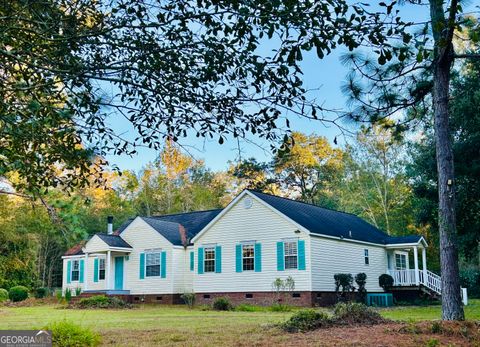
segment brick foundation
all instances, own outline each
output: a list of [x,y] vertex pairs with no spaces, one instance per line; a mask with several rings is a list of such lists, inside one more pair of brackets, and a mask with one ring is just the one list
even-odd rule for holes
[[[264,306],[268,306],[278,302],[294,306],[304,307],[325,306],[331,306],[337,304],[337,297],[335,292],[321,292],[297,291],[290,293],[281,294],[279,300],[277,294],[273,292],[255,292],[250,292],[196,293],[196,304],[203,305],[212,305],[216,298],[224,297],[228,299],[233,305],[248,304]],[[184,304],[181,294],[150,294],[144,295],[138,294],[131,294],[129,295],[112,295],[129,303],[136,304],[165,304],[169,305]],[[392,291],[396,301],[412,301],[421,297],[421,291],[417,290],[406,290]],[[83,297],[87,297],[95,295],[103,295],[99,293],[83,293],[78,297],[72,297],[72,303]],[[347,300],[356,301],[358,293],[347,293]]]

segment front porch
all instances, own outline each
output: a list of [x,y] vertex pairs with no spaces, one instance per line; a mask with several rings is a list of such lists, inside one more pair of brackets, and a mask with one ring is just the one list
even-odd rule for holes
[[[388,268],[387,273],[393,277],[394,281],[394,286],[399,287],[424,287],[437,295],[441,295],[441,277],[438,275],[428,270],[426,252],[427,245],[423,238],[417,243],[413,244],[403,244],[387,246],[387,258]],[[421,251],[421,269],[419,263],[419,251]]]

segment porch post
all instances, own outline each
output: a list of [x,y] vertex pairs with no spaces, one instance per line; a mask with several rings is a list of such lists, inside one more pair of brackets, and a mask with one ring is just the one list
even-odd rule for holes
[[422,258],[423,274],[423,278],[424,284],[427,283],[427,267],[426,250],[425,245],[422,249]]
[[84,291],[88,290],[88,254],[89,256],[88,252],[85,252],[85,256],[84,273],[84,284],[83,289]]
[[415,279],[415,283],[417,287],[419,284],[419,274],[418,257],[418,247],[416,246],[414,246],[414,261]]
[[110,288],[110,283],[111,277],[110,279],[111,267],[111,251],[109,250],[108,249],[107,254],[106,275],[106,290],[109,290]]

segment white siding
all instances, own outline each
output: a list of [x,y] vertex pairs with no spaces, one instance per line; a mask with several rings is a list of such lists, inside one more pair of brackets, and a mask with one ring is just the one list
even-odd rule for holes
[[[271,291],[273,281],[277,278],[284,279],[290,275],[294,278],[297,291],[309,291],[311,286],[310,264],[308,255],[310,247],[310,237],[304,233],[294,233],[299,228],[251,196],[254,204],[248,209],[244,207],[243,200],[247,197],[243,197],[224,215],[205,232],[195,243],[195,262],[194,289],[195,293],[210,292],[234,292],[257,291]],[[276,243],[284,238],[299,238],[305,240],[306,270],[295,270],[277,271]],[[262,272],[245,271],[237,274],[235,264],[235,245],[242,241],[254,241],[262,243]],[[216,244],[222,247],[222,273],[210,273],[198,274],[198,248],[208,244]]]
[[63,270],[62,287],[62,291],[65,292],[66,288],[70,288],[72,291],[72,295],[75,295],[75,289],[77,288],[81,288],[83,292],[83,290],[84,284],[79,282],[80,281],[72,281],[68,285],[67,280],[67,265],[68,261],[84,259],[84,256],[77,256],[73,257],[74,256],[67,258],[63,259]]
[[107,250],[109,247],[107,244],[96,235],[94,235],[87,243],[85,246],[85,250],[89,253],[95,252],[99,252]]
[[[150,226],[140,218],[137,218],[122,232],[121,237],[132,246],[133,250],[129,255],[129,260],[124,263],[125,270],[124,283],[124,290],[130,290],[130,294],[168,294],[173,292],[173,286],[174,270],[172,259],[173,245]],[[147,249],[161,249],[166,252],[166,278],[156,277],[146,277],[143,279],[139,279],[140,258],[140,254]]]
[[[362,272],[367,274],[367,291],[384,291],[378,284],[378,277],[387,271],[387,257],[385,248],[381,246],[376,246],[337,240],[313,236],[311,240],[312,276],[312,291],[335,291],[334,276],[335,273],[350,273],[354,276],[359,273]],[[364,250],[369,249],[369,265],[365,265],[364,258]]]

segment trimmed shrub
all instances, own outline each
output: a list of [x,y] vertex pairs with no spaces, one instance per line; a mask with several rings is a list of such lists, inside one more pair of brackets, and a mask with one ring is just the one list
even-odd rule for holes
[[16,286],[9,289],[9,299],[13,302],[19,302],[24,300],[28,298],[28,288],[27,288],[23,286]]
[[352,274],[342,273],[338,273],[334,275],[335,287],[336,297],[337,295],[337,301],[343,301],[347,300],[347,294],[348,292],[352,292],[356,289],[353,285],[353,278]]
[[188,308],[192,309],[194,307],[195,301],[195,297],[196,299],[195,293],[185,293],[181,295],[181,297],[185,303],[188,307]]
[[63,301],[63,299],[62,290],[56,290],[55,295],[57,299],[58,303],[62,303]]
[[5,301],[9,299],[9,294],[7,290],[3,288],[0,288],[0,303]]
[[296,312],[292,315],[289,320],[281,324],[282,329],[288,332],[304,332],[324,327],[329,326],[331,322],[329,316],[325,313],[321,312],[311,309],[307,309]]
[[227,298],[221,297],[215,300],[213,304],[213,309],[219,311],[228,311],[233,309],[233,307],[229,300]]
[[34,293],[34,297],[38,299],[45,298],[48,294],[48,288],[40,287],[38,288],[36,288]]
[[361,302],[365,303],[367,295],[366,284],[367,275],[364,273],[358,273],[355,277],[355,281],[358,286],[358,292],[360,297],[359,298]]
[[333,319],[335,323],[342,324],[352,325],[353,324],[367,324],[371,325],[381,323],[385,321],[385,320],[378,312],[373,309],[368,307],[361,303],[339,303],[334,306],[334,315]]
[[131,305],[120,299],[116,297],[112,297],[103,295],[94,296],[80,299],[76,305],[77,308],[85,309],[92,308],[99,308],[103,309],[108,308],[130,308]]
[[390,290],[394,283],[394,280],[392,276],[388,274],[383,274],[379,276],[379,286],[381,287],[386,291]]
[[80,326],[68,321],[62,321],[58,322],[51,323],[43,328],[45,330],[52,330],[52,342],[54,346],[70,347],[87,346],[98,346],[101,341],[100,335],[88,328]]

